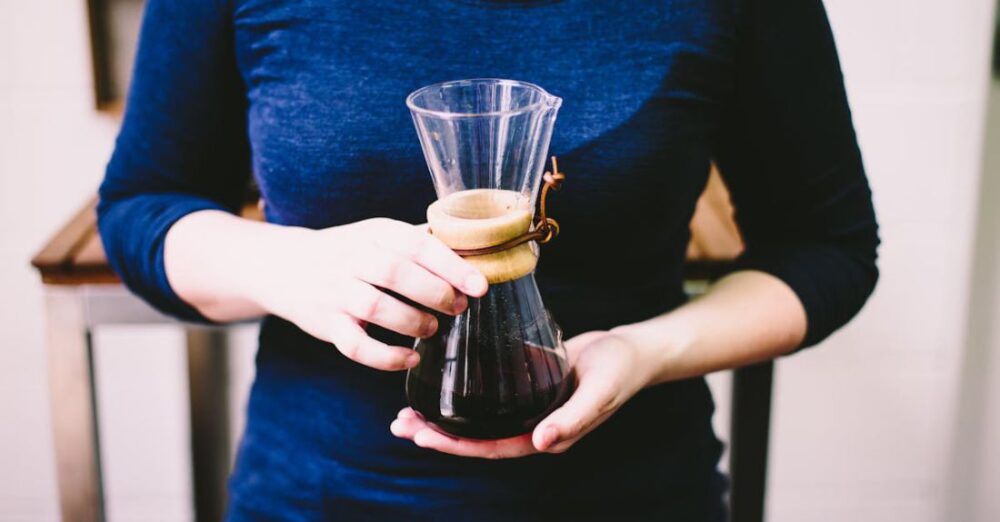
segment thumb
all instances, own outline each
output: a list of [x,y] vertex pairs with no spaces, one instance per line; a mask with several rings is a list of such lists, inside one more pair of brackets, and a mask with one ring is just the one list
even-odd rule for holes
[[598,380],[581,380],[580,385],[566,403],[554,411],[539,423],[532,435],[532,443],[538,451],[546,451],[558,443],[575,439],[587,433],[594,425],[597,420],[613,410],[613,394]]

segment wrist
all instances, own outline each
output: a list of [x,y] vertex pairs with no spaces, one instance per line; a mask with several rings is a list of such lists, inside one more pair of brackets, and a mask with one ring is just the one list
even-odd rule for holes
[[630,346],[637,355],[638,365],[647,386],[692,377],[686,362],[696,343],[696,339],[693,333],[684,328],[682,324],[674,324],[669,315],[642,322],[619,326],[611,330],[611,333],[619,337]]
[[303,265],[310,257],[307,252],[309,243],[316,231],[304,228],[263,223],[257,223],[257,229],[247,237],[249,243],[243,252],[248,261],[243,265],[240,286],[243,290],[242,298],[254,304],[267,313],[279,315],[283,315],[282,297],[290,292],[293,278],[308,273]]

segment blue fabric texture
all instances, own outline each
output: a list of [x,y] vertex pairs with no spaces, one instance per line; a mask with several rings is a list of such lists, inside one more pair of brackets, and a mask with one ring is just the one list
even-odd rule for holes
[[[807,347],[820,341],[858,312],[876,283],[877,226],[830,29],[821,0],[678,0],[619,2],[572,0],[546,2],[273,0],[148,0],[124,123],[100,193],[99,225],[109,259],[129,287],[159,309],[189,321],[205,320],[172,291],[163,268],[163,240],[171,225],[190,211],[239,208],[250,175],[255,176],[273,223],[321,228],[382,216],[419,224],[435,194],[403,98],[422,85],[459,78],[504,77],[537,83],[564,100],[550,149],[569,176],[566,187],[548,201],[564,232],[543,250],[537,276],[546,304],[568,336],[650,318],[683,303],[681,272],[691,215],[714,158],[730,186],[747,249],[740,264],[778,276],[797,293],[808,315]],[[364,368],[279,318],[264,319],[246,428],[231,486],[231,520],[630,520],[723,520],[724,478],[715,470],[722,447],[711,431],[712,400],[702,378],[647,388],[569,452],[507,461],[480,461],[437,454],[392,437],[387,427],[404,403],[403,376]],[[595,238],[612,238],[618,249],[593,249]]]

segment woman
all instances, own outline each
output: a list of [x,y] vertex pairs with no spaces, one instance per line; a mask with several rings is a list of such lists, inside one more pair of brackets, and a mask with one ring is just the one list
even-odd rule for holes
[[[668,0],[660,2],[534,1],[510,2],[436,0],[411,7],[394,2],[343,2],[332,0],[149,0],[124,124],[101,191],[100,228],[109,257],[129,287],[160,309],[187,320],[227,321],[264,316],[247,424],[231,485],[230,520],[624,520],[724,520],[725,481],[716,470],[721,448],[710,427],[713,405],[702,374],[779,356],[820,341],[858,312],[876,282],[877,227],[829,26],[820,0]],[[483,276],[417,225],[434,195],[404,101],[406,94],[432,82],[471,77],[505,77],[536,83],[564,99],[551,148],[571,180],[549,204],[564,233],[546,248],[537,274],[544,300],[565,331],[579,386],[569,400],[525,436],[494,442],[462,440],[438,434],[405,408],[402,371],[418,363],[410,337],[431,334],[436,319],[393,294],[444,313],[457,313],[488,289]],[[697,301],[685,304],[680,275],[694,205],[713,158],[729,183],[747,248],[739,268]],[[236,218],[251,171],[266,203],[267,224]]]

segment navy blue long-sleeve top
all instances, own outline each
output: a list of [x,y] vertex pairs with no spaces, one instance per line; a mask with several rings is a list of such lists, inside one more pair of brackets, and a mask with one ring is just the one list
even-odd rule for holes
[[[628,2],[573,0],[539,2],[274,0],[148,0],[123,126],[100,193],[99,225],[109,259],[129,288],[160,309],[187,320],[204,319],[172,291],[163,267],[164,238],[171,225],[188,213],[205,209],[238,210],[251,174],[261,190],[269,222],[323,229],[381,215],[418,224],[435,195],[403,98],[422,85],[460,78],[505,77],[536,83],[564,99],[550,149],[570,179],[549,203],[564,232],[543,250],[537,276],[544,300],[567,335],[647,319],[683,303],[681,272],[691,215],[715,159],[730,189],[747,248],[739,264],[775,275],[791,287],[804,305],[809,323],[804,347],[821,340],[857,313],[876,283],[877,227],[829,23],[820,0],[675,0]],[[238,513],[363,514],[372,518],[486,508],[481,518],[520,506],[536,506],[511,517],[544,511],[532,501],[542,488],[564,514],[570,493],[598,492],[591,504],[576,500],[581,519],[600,515],[609,498],[626,500],[645,513],[682,514],[717,502],[721,487],[713,471],[719,448],[709,426],[712,402],[701,378],[646,389],[569,453],[487,463],[432,453],[391,437],[387,426],[403,403],[402,375],[381,373],[355,364],[281,319],[268,317],[262,326],[257,377],[250,401],[248,423],[233,484],[234,518]],[[592,242],[612,237],[618,249],[595,249]]]

